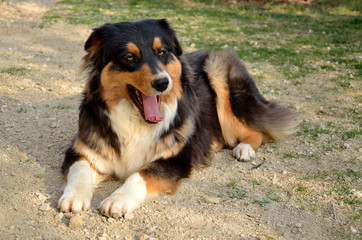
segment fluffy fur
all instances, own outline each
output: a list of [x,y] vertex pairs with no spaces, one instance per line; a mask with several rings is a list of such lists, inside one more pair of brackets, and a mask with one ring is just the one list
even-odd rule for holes
[[208,165],[207,158],[213,150],[219,150],[224,147],[233,148],[233,156],[239,160],[249,160],[254,157],[257,150],[267,139],[282,139],[293,133],[298,123],[297,115],[275,103],[267,101],[259,92],[253,80],[238,57],[226,51],[198,51],[184,55],[174,31],[165,19],[107,24],[95,29],[85,44],[84,69],[88,71],[88,80],[80,107],[78,132],[66,152],[62,169],[67,178],[67,182],[63,195],[58,202],[60,210],[66,212],[77,212],[89,208],[93,189],[98,183],[109,176],[126,181],[123,185],[101,203],[100,210],[106,216],[118,217],[137,208],[147,197],[159,195],[163,193],[174,193],[182,179],[189,177],[193,169]]

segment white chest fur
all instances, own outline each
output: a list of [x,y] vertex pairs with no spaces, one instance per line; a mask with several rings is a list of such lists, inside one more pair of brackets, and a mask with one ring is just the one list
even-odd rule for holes
[[113,128],[119,139],[121,147],[121,158],[110,161],[103,161],[102,167],[98,164],[97,164],[102,172],[115,175],[120,178],[125,178],[146,164],[155,160],[156,160],[157,156],[161,156],[167,150],[163,149],[161,153],[160,151],[155,154],[154,150],[160,136],[165,130],[169,129],[171,123],[175,116],[177,107],[177,103],[169,106],[164,103],[161,103],[161,112],[164,118],[162,121],[156,124],[149,124],[144,121],[133,105],[126,100],[122,100],[112,111],[109,115]]

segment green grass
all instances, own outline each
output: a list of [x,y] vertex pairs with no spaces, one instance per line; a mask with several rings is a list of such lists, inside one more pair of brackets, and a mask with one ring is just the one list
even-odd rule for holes
[[270,203],[270,200],[268,198],[265,198],[261,199],[253,200],[252,204],[253,202],[253,204],[257,204],[263,207]]
[[[339,170],[334,169],[330,171],[324,171],[317,174],[311,175],[305,178],[307,180],[320,180],[330,183],[324,193],[328,196],[333,196],[339,201],[340,201],[356,210],[362,205],[362,201],[350,195],[358,184],[358,182],[362,176],[361,172],[353,169]],[[310,194],[307,188],[300,184],[296,184],[294,188],[298,192],[305,194]],[[360,213],[356,213],[353,217],[357,220],[356,218],[360,219]],[[361,190],[362,188],[360,187],[356,190]]]
[[52,108],[62,110],[66,109],[70,109],[72,107],[70,106],[61,104],[56,106],[55,106]]
[[[42,26],[62,20],[71,24],[83,24],[92,27],[96,27],[107,22],[132,21],[147,18],[167,18],[176,30],[183,46],[195,45],[197,49],[218,49],[225,48],[235,51],[244,61],[251,62],[263,61],[278,66],[278,70],[288,79],[296,84],[303,85],[304,81],[295,81],[296,78],[304,78],[320,69],[340,71],[347,69],[356,77],[347,81],[354,81],[361,78],[361,59],[352,56],[359,52],[362,23],[362,17],[348,12],[337,15],[333,9],[342,5],[354,10],[353,4],[337,5],[333,4],[326,10],[322,11],[319,4],[314,7],[292,6],[281,7],[273,5],[261,7],[253,4],[239,5],[226,5],[219,2],[212,4],[208,1],[191,1],[187,3],[178,0],[174,1],[125,1],[63,0],[58,2],[57,6],[44,17]],[[325,59],[335,65],[325,64]],[[342,88],[349,84],[345,82]]]
[[228,194],[229,198],[235,198],[240,200],[244,199],[247,195],[245,190],[238,188],[236,180],[233,180],[228,183],[228,187],[229,187],[232,189],[226,193]]
[[29,70],[23,67],[11,67],[13,68],[1,69],[0,68],[0,73],[6,73],[12,75],[25,75],[27,72]]
[[[335,134],[338,135],[343,140],[355,138],[358,136],[362,135],[362,130],[359,126],[355,126],[355,129],[346,129],[344,126],[335,124],[335,123],[330,122],[326,124],[323,127],[321,124],[308,121],[303,121],[300,125],[300,129],[296,134],[297,136],[301,136],[303,135],[308,137],[312,140],[318,140],[322,134],[329,135]],[[354,110],[357,111],[359,110]]]

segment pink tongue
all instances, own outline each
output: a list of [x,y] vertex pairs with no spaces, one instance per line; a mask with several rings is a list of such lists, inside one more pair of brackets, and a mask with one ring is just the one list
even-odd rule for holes
[[142,94],[142,98],[144,110],[145,119],[152,122],[159,122],[163,120],[163,118],[160,112],[159,108],[159,104],[157,101],[157,97],[155,96],[149,96]]

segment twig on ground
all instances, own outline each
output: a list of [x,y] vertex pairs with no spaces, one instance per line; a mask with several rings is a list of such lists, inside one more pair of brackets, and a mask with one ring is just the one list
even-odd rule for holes
[[256,169],[260,167],[265,163],[266,159],[264,158],[263,157],[263,161],[259,164],[255,166],[254,166],[250,169],[252,170]]

